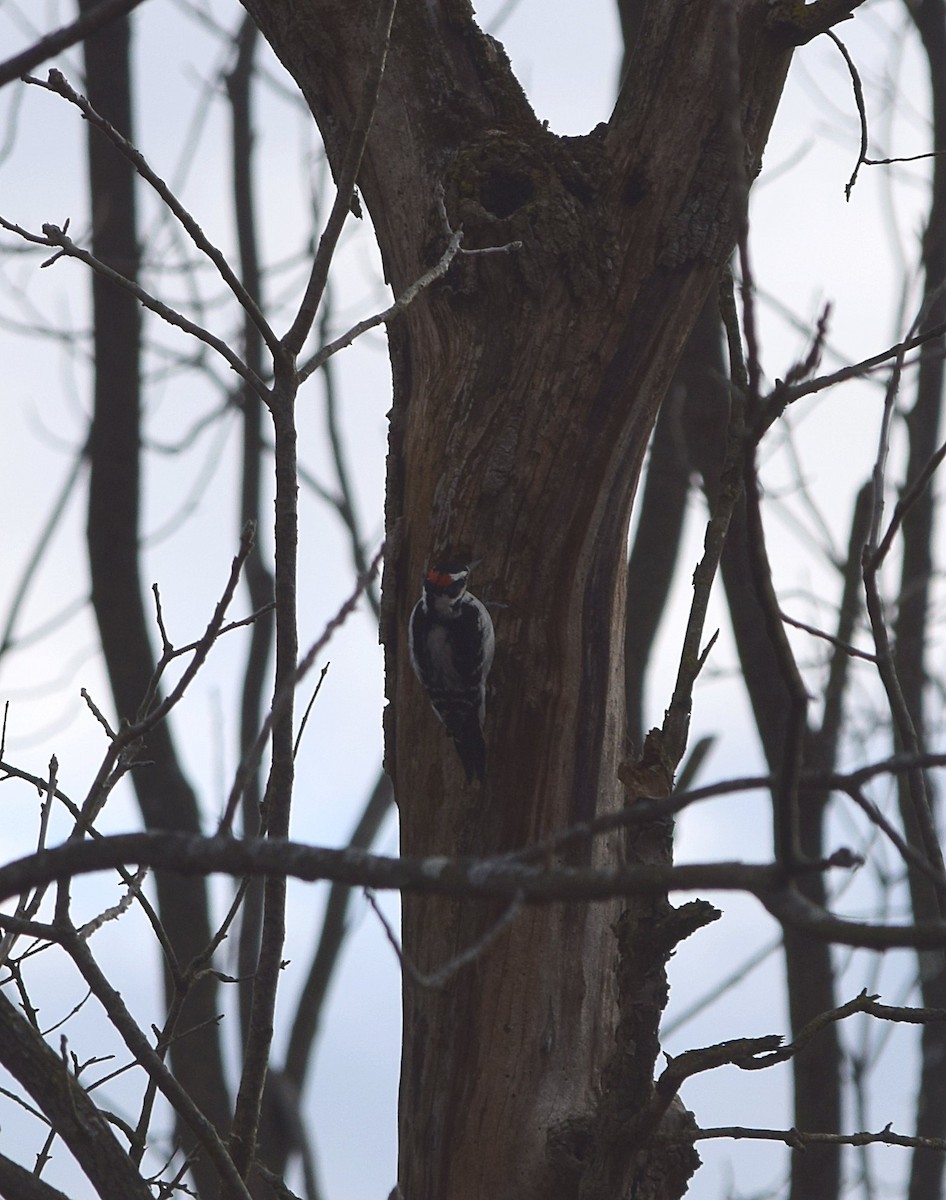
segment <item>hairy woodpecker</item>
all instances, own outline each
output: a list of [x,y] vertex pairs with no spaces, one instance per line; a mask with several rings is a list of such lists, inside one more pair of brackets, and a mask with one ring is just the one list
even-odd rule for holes
[[494,632],[491,619],[484,605],[466,590],[470,567],[451,560],[436,563],[427,569],[421,597],[410,616],[408,641],[411,665],[428,694],[434,709],[455,745],[468,779],[486,780],[486,750],[482,729],[485,712],[485,683],[494,656]]

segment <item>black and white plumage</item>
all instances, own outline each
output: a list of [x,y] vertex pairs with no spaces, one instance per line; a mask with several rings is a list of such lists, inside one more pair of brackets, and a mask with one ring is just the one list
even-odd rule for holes
[[421,597],[413,609],[409,623],[409,650],[412,667],[427,691],[433,707],[455,745],[468,779],[486,780],[486,750],[483,734],[486,679],[493,661],[495,641],[492,621],[484,605],[466,589],[470,567],[448,560],[428,567]]

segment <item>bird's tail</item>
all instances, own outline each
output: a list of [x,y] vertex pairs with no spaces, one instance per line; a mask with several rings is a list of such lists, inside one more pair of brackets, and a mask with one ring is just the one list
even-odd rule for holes
[[454,743],[468,780],[478,779],[485,782],[486,770],[486,748],[482,730],[479,699],[478,694],[460,696],[455,695],[440,695],[435,698],[435,710],[445,726],[447,733]]
[[462,730],[450,731],[460,759],[469,782],[478,777],[481,782],[485,782],[486,774],[486,745],[478,720],[474,718],[466,723]]

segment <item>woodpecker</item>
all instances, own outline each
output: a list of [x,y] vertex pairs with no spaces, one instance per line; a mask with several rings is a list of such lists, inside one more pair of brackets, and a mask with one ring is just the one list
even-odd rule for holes
[[491,619],[483,603],[466,590],[471,567],[452,560],[434,563],[426,572],[422,594],[410,616],[408,642],[411,665],[428,694],[434,709],[454,743],[468,779],[486,780],[486,749],[482,730],[485,713],[485,682],[493,660],[495,639]]

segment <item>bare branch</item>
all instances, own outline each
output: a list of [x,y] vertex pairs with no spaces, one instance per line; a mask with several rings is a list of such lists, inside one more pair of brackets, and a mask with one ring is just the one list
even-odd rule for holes
[[452,235],[446,249],[437,263],[414,282],[389,306],[373,316],[359,321],[347,331],[313,355],[299,371],[299,379],[302,383],[330,357],[350,344],[367,331],[392,320],[406,309],[423,290],[445,274],[460,248],[463,232],[457,231]]
[[430,973],[422,973],[404,953],[394,930],[384,915],[372,890],[367,887],[365,896],[381,924],[387,939],[394,951],[403,970],[414,985],[429,989],[441,989],[461,969],[475,961],[504,933],[523,909],[523,897],[519,894],[515,895],[499,918],[492,924],[476,942],[450,959],[435,971]]
[[255,300],[248,292],[230,266],[222,252],[210,242],[199,225],[171,191],[167,184],[151,168],[141,153],[117,130],[94,109],[87,99],[74,90],[60,71],[51,69],[46,82],[32,77],[26,81],[59,95],[77,107],[91,124],[100,130],[132,164],[137,172],[155,191],[161,200],[181,224],[199,250],[209,258],[237,301],[254,322],[275,357],[279,352],[279,342]]
[[[154,1049],[127,1009],[119,993],[114,989],[98,966],[86,942],[73,927],[67,926],[61,929],[62,944],[131,1053],[146,1070],[173,1109],[187,1125],[206,1152],[232,1197],[250,1200],[249,1194],[217,1132],[164,1063],[162,1056]],[[73,845],[95,845],[99,843],[73,843]]]
[[293,359],[298,355],[314,321],[325,288],[332,259],[344,224],[351,207],[353,194],[378,97],[390,40],[390,32],[397,0],[381,0],[378,10],[374,35],[361,95],[347,150],[339,173],[337,194],[327,223],[320,240],[307,288],[297,316],[281,343],[282,352]]
[[64,255],[77,259],[106,279],[134,295],[142,305],[170,324],[191,335],[217,351],[242,378],[263,398],[267,398],[270,392],[261,379],[247,367],[227,343],[156,298],[135,283],[74,243],[67,235],[68,222],[62,228],[50,223],[43,224],[43,235],[33,234],[0,216],[0,227],[34,244],[59,248],[59,252],[42,265],[48,266]]
[[911,336],[879,353],[852,365],[844,367],[827,375],[821,376],[807,382],[797,384],[788,389],[784,397],[784,407],[805,396],[818,393],[839,383],[862,376],[892,360],[903,359],[908,352],[922,346],[943,336],[946,331],[946,322],[939,324],[920,334]]
[[51,1126],[67,1145],[102,1200],[151,1200],[151,1193],[115,1137],[103,1115],[55,1052],[28,1021],[19,1016],[9,1000],[0,994],[0,1061],[20,1083],[43,1111]]
[[[713,641],[701,653],[701,645],[712,586],[720,564],[733,511],[742,494],[742,474],[745,449],[745,392],[737,385],[731,389],[730,413],[725,455],[715,507],[705,529],[703,554],[694,572],[692,585],[693,593],[671,701],[666,712],[662,730],[670,760],[675,766],[681,759],[686,747],[694,685]],[[731,276],[727,275],[721,284],[720,297],[724,317],[735,318]]]
[[[900,380],[901,355],[896,361],[887,392],[873,475],[873,506],[870,533],[863,552],[863,573],[867,610],[874,639],[878,670],[887,698],[898,739],[906,752],[915,759],[921,750],[920,739],[900,684],[878,584],[878,573],[883,560],[881,549],[889,550],[891,539],[879,540],[884,500],[885,470],[889,444],[890,427]],[[915,766],[906,773],[910,808],[920,847],[939,881],[933,886],[939,916],[946,914],[946,865],[932,813],[926,779],[923,771]]]
[[91,34],[110,22],[126,16],[140,4],[143,0],[102,0],[96,7],[84,13],[74,21],[44,36],[30,47],[0,63],[0,87],[19,78],[59,52],[83,41]]
[[686,1051],[672,1058],[656,1083],[655,1095],[640,1121],[651,1129],[656,1129],[664,1112],[684,1081],[696,1074],[731,1064],[748,1071],[766,1069],[794,1058],[826,1027],[859,1013],[866,1013],[880,1019],[915,1024],[926,1024],[946,1021],[946,1010],[894,1007],[877,1004],[878,996],[868,995],[866,989],[855,998],[843,1005],[819,1014],[807,1023],[791,1043],[782,1045],[780,1035],[736,1039],[708,1047]]
[[827,642],[848,656],[858,658],[871,663],[876,663],[876,656],[869,652],[861,650],[849,643],[844,642],[832,635],[811,625],[791,617],[783,611],[780,611],[780,616],[783,621],[791,626]]
[[[90,842],[72,842],[0,867],[0,902],[46,880],[77,876],[131,862],[188,875],[214,873],[291,877],[310,882],[326,879],[350,885],[415,893],[513,900],[519,893],[527,904],[606,900],[612,897],[700,889],[748,892],[756,897],[776,919],[826,941],[878,950],[894,947],[946,948],[946,922],[933,921],[904,925],[873,924],[838,917],[804,899],[791,886],[784,869],[777,863],[753,865],[730,861],[705,864],[631,866],[622,868],[553,868],[516,863],[507,856],[484,859],[447,858],[393,859],[360,851],[317,848],[278,838],[241,840],[176,833],[144,833],[104,837]],[[843,850],[805,870],[849,869],[860,860]]]
[[273,704],[254,742],[243,755],[234,780],[224,813],[218,828],[218,834],[224,834],[231,829],[237,806],[247,781],[259,762],[273,726],[282,709],[292,695],[294,689],[311,668],[316,658],[330,640],[336,630],[347,618],[355,608],[369,581],[377,571],[384,553],[383,543],[371,563],[367,575],[359,579],[352,594],[326,626],[321,635],[298,664],[292,680],[285,690],[274,698]]
[[[802,1150],[809,1145],[847,1145],[859,1147],[876,1144],[938,1150],[946,1150],[946,1139],[926,1138],[896,1134],[888,1124],[884,1129],[875,1133],[861,1132],[850,1134],[837,1134],[818,1132],[805,1132],[798,1130],[774,1130],[740,1127],[736,1126],[701,1129],[693,1132],[693,1141],[725,1138],[778,1141],[795,1150]],[[684,1140],[682,1135],[675,1140]],[[657,1141],[665,1140],[658,1136]]]
[[860,124],[860,146],[858,158],[851,176],[845,188],[845,198],[849,201],[856,182],[860,166],[867,162],[868,134],[868,126],[862,85],[859,74],[851,56],[842,41],[830,30],[826,30],[827,35],[837,46],[844,59],[851,77],[854,96]]

